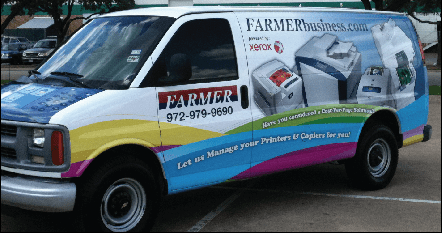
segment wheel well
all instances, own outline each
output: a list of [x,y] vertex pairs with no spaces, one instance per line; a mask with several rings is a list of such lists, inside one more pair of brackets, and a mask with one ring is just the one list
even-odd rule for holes
[[403,145],[403,138],[402,133],[400,129],[400,122],[396,114],[388,110],[380,110],[369,117],[369,118],[365,123],[363,129],[362,127],[361,135],[367,131],[370,127],[372,125],[376,123],[385,125],[391,129],[395,137],[397,142],[398,148],[401,148]]
[[154,152],[147,148],[139,145],[131,144],[123,145],[108,149],[104,152],[96,157],[91,163],[79,179],[83,179],[88,176],[96,170],[95,168],[112,159],[120,154],[125,153],[130,154],[146,163],[152,171],[155,179],[163,195],[166,195],[168,191],[167,184],[167,180],[165,179],[165,175],[160,162]]

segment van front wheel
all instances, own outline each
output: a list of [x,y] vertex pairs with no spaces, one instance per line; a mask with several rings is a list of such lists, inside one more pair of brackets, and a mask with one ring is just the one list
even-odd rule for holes
[[147,200],[143,185],[138,181],[132,178],[121,178],[109,186],[102,198],[100,210],[103,224],[112,231],[125,231],[134,229],[143,216],[147,204]]
[[355,157],[350,160],[346,163],[346,168],[347,174],[351,182],[358,187],[367,190],[375,190],[384,188],[390,183],[395,173],[398,162],[398,146],[394,135],[390,129],[383,125],[369,125],[368,129],[360,139]]
[[123,155],[104,164],[95,171],[88,175],[83,183],[79,185],[76,207],[77,216],[84,230],[89,231],[107,231],[118,232],[135,231],[137,232],[150,230],[157,213],[160,195],[159,190],[156,186],[153,176],[147,165],[142,161],[132,157]]

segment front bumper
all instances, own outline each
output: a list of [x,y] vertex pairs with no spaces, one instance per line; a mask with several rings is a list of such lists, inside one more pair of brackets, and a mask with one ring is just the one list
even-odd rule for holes
[[48,212],[66,212],[73,211],[76,197],[76,185],[73,183],[61,181],[53,179],[28,177],[24,176],[19,176],[7,173],[2,171],[1,178],[1,204],[3,204],[29,210]]
[[13,59],[12,57],[4,57],[6,58],[2,57],[1,60],[2,63],[8,63],[14,60]]
[[46,57],[24,57],[22,58],[23,62],[28,63],[39,63],[43,61]]

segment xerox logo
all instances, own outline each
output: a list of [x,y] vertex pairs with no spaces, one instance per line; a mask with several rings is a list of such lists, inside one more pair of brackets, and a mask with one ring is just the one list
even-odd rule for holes
[[280,54],[282,53],[284,49],[283,45],[280,41],[276,41],[274,44],[274,48],[277,53]]
[[250,51],[263,51],[272,50],[272,48],[271,44],[249,44],[250,48]]
[[283,51],[284,50],[283,45],[280,41],[275,41],[274,45],[273,46],[270,44],[249,44],[250,47],[249,48],[250,51],[264,51],[273,50],[272,47],[273,47],[275,51],[279,54],[281,54]]

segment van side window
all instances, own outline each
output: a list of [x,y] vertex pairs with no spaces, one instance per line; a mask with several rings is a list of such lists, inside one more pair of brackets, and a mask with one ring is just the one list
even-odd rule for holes
[[205,19],[201,20],[193,20],[182,25],[175,34],[158,59],[147,76],[145,81],[150,82],[155,81],[150,85],[163,86],[169,86],[194,83],[227,81],[230,80],[238,79],[237,65],[232,34],[228,20],[223,19]]

